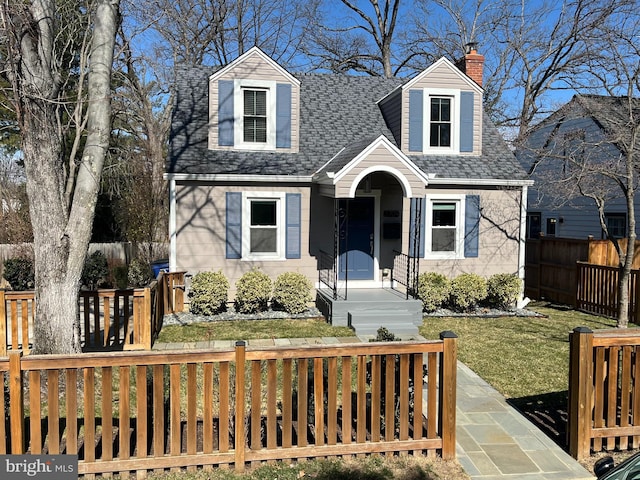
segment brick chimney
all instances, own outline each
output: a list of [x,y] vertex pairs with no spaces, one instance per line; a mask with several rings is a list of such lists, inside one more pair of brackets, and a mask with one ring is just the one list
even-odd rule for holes
[[466,74],[480,86],[483,84],[483,74],[484,56],[477,53],[477,42],[471,42],[465,45],[466,49],[465,57],[457,62],[457,65],[460,70]]

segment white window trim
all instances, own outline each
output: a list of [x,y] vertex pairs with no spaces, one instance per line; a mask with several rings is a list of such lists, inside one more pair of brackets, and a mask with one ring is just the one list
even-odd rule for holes
[[[423,143],[423,154],[456,154],[460,153],[460,145],[460,90],[452,89],[429,88],[424,90],[424,111],[423,109],[425,121],[423,128],[423,137],[425,140]],[[451,140],[451,147],[430,147],[431,106],[431,97],[447,97],[452,99]]]
[[[425,228],[425,259],[464,259],[465,225],[465,194],[438,194],[436,195],[429,195],[426,197]],[[443,202],[456,203],[456,230],[455,251],[451,252],[432,252],[432,233],[433,227],[432,223],[433,217],[433,204]]]
[[[256,150],[276,150],[276,81],[252,80],[240,79],[234,81],[234,147],[239,149]],[[263,143],[261,142],[244,142],[244,102],[243,89],[257,89],[266,91],[267,115],[267,141]]]
[[[285,228],[286,214],[286,194],[279,192],[257,192],[250,191],[243,192],[242,215],[242,260],[285,260],[286,242]],[[276,215],[277,249],[276,253],[250,253],[250,246],[251,222],[251,200],[277,200]]]

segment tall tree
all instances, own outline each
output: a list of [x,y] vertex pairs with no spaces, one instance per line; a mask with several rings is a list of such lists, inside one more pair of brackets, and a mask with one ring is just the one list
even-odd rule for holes
[[588,62],[600,53],[593,47],[601,25],[610,24],[616,13],[625,10],[632,2],[628,0],[574,0],[531,2],[524,0],[417,0],[415,24],[407,39],[416,55],[412,64],[413,69],[421,69],[438,57],[444,55],[454,59],[462,57],[467,42],[479,42],[479,50],[485,57],[485,107],[496,124],[511,128],[516,141],[523,139],[529,127],[553,110],[555,97],[560,93],[574,90],[575,81],[588,75]]
[[[7,42],[5,74],[10,83],[14,110],[20,132],[34,241],[35,293],[38,306],[35,319],[34,350],[39,353],[69,353],[79,351],[78,297],[81,274],[91,234],[93,216],[111,129],[111,76],[115,39],[119,18],[119,0],[100,0],[87,4],[49,0],[34,0],[30,2],[3,2],[1,13],[2,29]],[[71,151],[64,151],[64,126],[66,112],[72,112],[69,117],[75,119],[78,133]],[[75,94],[71,97],[67,82],[75,82]]]
[[360,72],[375,76],[393,77],[399,74],[411,57],[402,57],[396,44],[397,28],[400,17],[401,0],[369,0],[365,2],[357,2],[350,0],[339,0],[345,12],[344,22],[337,11],[335,2],[326,4],[321,1],[309,5],[309,18],[315,19],[306,33],[304,40],[306,54],[311,58],[315,68],[329,70],[337,73]]

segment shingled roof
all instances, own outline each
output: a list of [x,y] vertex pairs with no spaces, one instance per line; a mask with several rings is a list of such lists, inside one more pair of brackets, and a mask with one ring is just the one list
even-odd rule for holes
[[[368,141],[383,135],[397,146],[376,102],[402,84],[403,79],[326,74],[294,74],[301,83],[300,102],[300,136],[299,153],[224,151],[208,150],[208,78],[216,69],[208,67],[182,68],[176,70],[176,94],[171,129],[167,172],[173,174],[303,175],[311,176],[341,151],[342,162],[349,161],[348,155],[357,156]],[[485,115],[483,121],[483,152],[481,156],[431,155],[409,155],[410,159],[425,172],[445,178],[470,179],[525,180],[525,173],[489,118]]]

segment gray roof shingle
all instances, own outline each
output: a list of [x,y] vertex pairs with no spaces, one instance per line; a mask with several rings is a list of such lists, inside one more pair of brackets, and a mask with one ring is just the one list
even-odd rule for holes
[[[209,67],[178,68],[176,75],[176,94],[171,129],[167,172],[190,174],[223,174],[312,175],[337,154],[341,155],[340,161],[332,165],[332,170],[339,164],[344,165],[374,139],[383,135],[396,144],[376,102],[403,83],[401,79],[327,74],[301,74],[293,75],[301,81],[300,104],[300,138],[299,153],[224,151],[207,149],[208,109],[208,78],[216,69]],[[423,171],[447,178],[479,179],[525,179],[526,175],[495,127],[485,114],[483,122],[483,152],[481,156],[410,155],[411,160]]]

